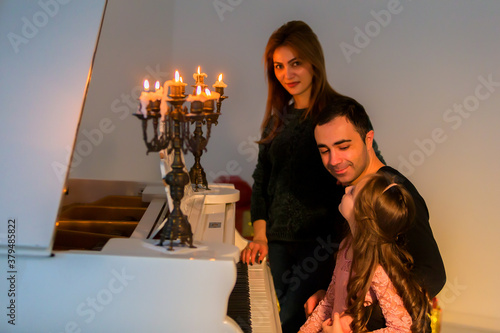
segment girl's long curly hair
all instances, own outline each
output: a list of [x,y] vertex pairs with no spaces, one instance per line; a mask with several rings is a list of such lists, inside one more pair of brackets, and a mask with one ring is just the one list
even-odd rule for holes
[[365,297],[369,289],[375,271],[379,264],[383,267],[397,291],[412,319],[411,331],[415,333],[429,332],[431,306],[428,294],[416,281],[411,272],[413,261],[412,257],[405,248],[404,235],[413,222],[415,215],[415,207],[412,197],[408,191],[391,176],[381,172],[369,176],[363,188],[357,194],[354,204],[354,215],[356,222],[356,228],[352,240],[353,258],[350,278],[348,284],[347,309],[346,313],[354,319],[351,326],[354,333],[366,331],[373,304],[365,307]]

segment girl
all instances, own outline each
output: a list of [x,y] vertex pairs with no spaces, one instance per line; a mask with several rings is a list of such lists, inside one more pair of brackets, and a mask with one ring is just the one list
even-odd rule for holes
[[334,274],[326,295],[303,326],[300,332],[318,332],[323,328],[324,332],[342,333],[351,332],[367,332],[366,326],[370,317],[372,305],[378,302],[385,317],[386,327],[375,332],[430,332],[430,320],[428,316],[431,309],[430,302],[426,292],[418,285],[411,274],[412,258],[405,248],[403,235],[410,227],[415,214],[415,207],[411,196],[404,187],[382,171],[362,179],[356,186],[347,187],[339,209],[348,222],[351,233],[342,241]]

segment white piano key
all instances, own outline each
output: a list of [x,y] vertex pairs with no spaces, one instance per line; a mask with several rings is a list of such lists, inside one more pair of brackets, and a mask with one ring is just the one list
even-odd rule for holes
[[267,260],[264,260],[262,264],[254,264],[248,266],[248,275],[249,281],[252,330],[255,333],[281,333],[281,328],[275,291],[269,266],[267,264]]

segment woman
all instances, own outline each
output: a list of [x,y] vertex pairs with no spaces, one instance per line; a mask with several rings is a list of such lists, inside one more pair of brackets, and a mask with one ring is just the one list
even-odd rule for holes
[[315,292],[328,286],[335,264],[334,254],[342,237],[343,218],[338,211],[337,206],[343,194],[343,190],[323,166],[315,143],[313,119],[324,106],[334,102],[339,95],[327,82],[323,52],[317,37],[310,27],[302,21],[292,21],[283,25],[270,36],[264,55],[268,82],[268,99],[262,127],[262,137],[259,143],[259,160],[253,175],[254,181],[252,192],[251,212],[254,230],[254,239],[240,255],[244,263],[260,262],[267,254],[280,306],[280,316],[283,332],[297,332],[305,320],[304,303]]

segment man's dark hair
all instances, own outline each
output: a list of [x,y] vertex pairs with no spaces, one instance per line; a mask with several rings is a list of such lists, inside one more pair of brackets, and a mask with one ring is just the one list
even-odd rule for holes
[[371,122],[363,106],[354,99],[346,96],[339,96],[334,99],[324,108],[321,111],[315,119],[315,124],[316,126],[325,124],[337,117],[345,117],[352,124],[363,140],[366,138],[366,134],[373,129]]

